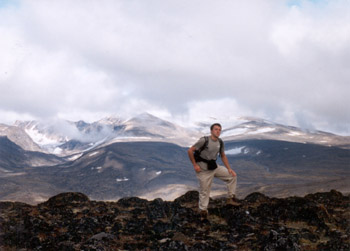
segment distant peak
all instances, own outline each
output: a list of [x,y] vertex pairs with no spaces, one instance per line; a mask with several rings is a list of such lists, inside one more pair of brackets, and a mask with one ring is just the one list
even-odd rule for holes
[[122,122],[122,119],[119,117],[115,115],[110,115],[112,116],[105,117],[101,119],[98,121],[96,122],[103,124],[118,124]]
[[30,127],[34,126],[38,124],[38,121],[33,120],[29,121],[26,121],[16,120],[14,124],[14,126],[21,127],[26,127],[30,126]]
[[161,119],[160,118],[153,115],[147,112],[145,112],[140,114],[139,114],[135,116],[130,119],[129,120],[129,121],[142,120],[163,120]]
[[86,121],[80,120],[74,123],[74,124],[79,127],[82,127],[88,125],[88,123],[84,122]]
[[16,120],[14,124],[14,126],[18,126],[22,125],[26,123],[29,123],[29,121],[26,121]]
[[159,119],[159,118],[147,112],[144,112],[140,114],[135,117],[144,118],[155,118]]
[[243,117],[239,117],[240,120],[244,120],[248,122],[250,121],[261,122],[268,123],[272,123],[264,119],[256,117],[250,116],[245,116]]

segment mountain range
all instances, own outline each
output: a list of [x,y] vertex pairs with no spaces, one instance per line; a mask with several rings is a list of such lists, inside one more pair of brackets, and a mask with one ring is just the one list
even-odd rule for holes
[[[117,117],[108,117],[92,123],[83,122],[55,121],[48,123],[33,121],[22,122],[18,121],[13,125],[0,125],[0,190],[0,200],[14,200],[34,204],[41,202],[58,193],[70,191],[83,193],[94,199],[103,200],[114,200],[128,196],[137,196],[149,199],[160,197],[164,199],[173,199],[188,191],[197,187],[197,181],[192,167],[187,156],[187,148],[202,136],[209,133],[210,122],[201,122],[189,128],[182,127],[174,123],[161,119],[150,114],[145,113],[125,121]],[[336,189],[346,193],[350,192],[350,138],[320,131],[309,131],[256,118],[238,118],[235,123],[223,121],[222,137],[225,143],[225,150],[232,167],[238,173],[238,196],[243,196],[256,191],[272,196],[282,197]],[[212,196],[222,196],[226,186],[220,182],[214,182]]]
[[[61,156],[66,156],[92,149],[103,145],[107,145],[115,142],[138,141],[154,141],[174,143],[181,146],[190,146],[197,139],[204,134],[209,134],[209,128],[211,123],[218,119],[212,118],[210,122],[200,122],[189,128],[185,128],[174,123],[159,118],[148,113],[143,113],[135,117],[124,120],[113,115],[91,123],[80,121],[75,122],[63,120],[58,120],[46,122],[34,121],[16,121],[15,125],[11,126],[5,125],[0,125],[0,135],[6,136],[25,150],[46,152],[55,154]],[[242,117],[221,122],[224,126],[221,137],[226,140],[267,139],[304,143],[311,143],[329,146],[335,146],[350,149],[350,137],[339,136],[331,133],[316,130],[312,131],[290,126],[280,124],[257,118],[247,117]]]
[[[173,123],[166,121],[147,113],[144,113],[129,119],[123,120],[115,116],[107,117],[92,123],[88,123],[83,121],[74,122],[61,120],[47,122],[33,121],[16,121],[15,126],[22,133],[29,135],[32,140],[31,144],[40,146],[41,151],[48,153],[52,153],[61,156],[66,156],[82,152],[93,149],[102,145],[107,145],[115,142],[138,141],[148,141],[171,142],[182,146],[186,146],[200,136],[200,133],[193,130],[189,130]],[[22,139],[13,141],[18,144]],[[28,151],[33,149],[27,147]]]

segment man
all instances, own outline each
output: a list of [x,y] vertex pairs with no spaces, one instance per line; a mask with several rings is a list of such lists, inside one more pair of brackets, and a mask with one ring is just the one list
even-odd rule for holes
[[[208,213],[207,209],[209,202],[210,190],[214,176],[226,182],[228,193],[228,203],[238,206],[240,204],[236,202],[235,193],[237,181],[237,175],[234,170],[231,169],[227,158],[224,151],[224,146],[222,140],[218,137],[220,136],[222,127],[218,122],[210,126],[211,135],[208,137],[201,137],[193,146],[188,149],[188,154],[191,161],[196,172],[196,175],[200,183],[199,200],[199,208],[201,217],[205,219]],[[216,165],[216,159],[220,151],[221,159],[225,166]],[[198,156],[198,150],[200,153]],[[197,151],[195,156],[195,151]]]

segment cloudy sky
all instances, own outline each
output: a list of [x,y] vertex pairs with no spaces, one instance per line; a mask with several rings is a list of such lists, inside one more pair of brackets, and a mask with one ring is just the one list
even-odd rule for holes
[[16,120],[57,118],[92,121],[111,114],[126,117],[148,112],[166,119],[187,123],[209,117],[223,118],[243,116],[253,116],[310,129],[319,129],[350,136],[350,1],[344,0],[321,1],[253,0],[245,1],[211,0],[172,1],[160,0],[104,0],[51,0],[0,0],[0,123],[12,123]]

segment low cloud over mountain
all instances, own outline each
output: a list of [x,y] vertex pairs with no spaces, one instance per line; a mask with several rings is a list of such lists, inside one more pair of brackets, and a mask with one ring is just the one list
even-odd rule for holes
[[344,107],[350,107],[349,92],[349,70],[350,46],[349,19],[350,5],[348,0],[326,1],[304,1],[298,0],[276,1],[218,1],[198,0],[189,2],[181,0],[174,2],[155,0],[151,3],[140,1],[116,1],[102,0],[98,4],[93,1],[0,1],[0,56],[0,123],[10,123],[23,117],[31,119],[59,118],[91,121],[116,111],[123,116],[134,116],[141,112],[151,112],[163,117],[174,117],[186,122],[209,116],[225,116],[229,114],[258,116],[308,129],[318,128],[349,136],[350,114]]

